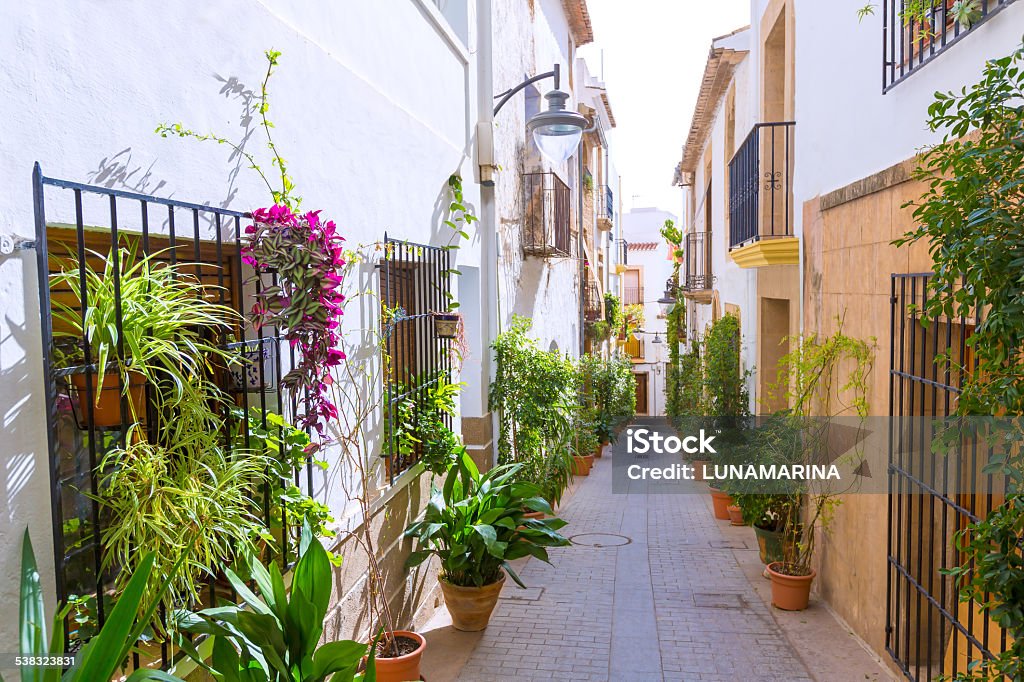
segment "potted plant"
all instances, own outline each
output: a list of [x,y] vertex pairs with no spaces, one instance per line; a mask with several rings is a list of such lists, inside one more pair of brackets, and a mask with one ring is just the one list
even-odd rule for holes
[[455,628],[464,631],[479,631],[487,626],[507,574],[521,587],[526,587],[507,562],[530,555],[549,563],[547,548],[570,545],[570,541],[557,532],[566,522],[555,517],[539,520],[525,518],[524,509],[554,515],[539,486],[517,480],[522,464],[501,465],[482,475],[464,448],[458,463],[449,470],[443,489],[434,488],[423,519],[412,524],[405,530],[405,536],[416,538],[420,548],[409,556],[405,566],[414,568],[435,554],[441,562],[440,585]]
[[75,256],[61,266],[61,270],[51,275],[51,288],[67,288],[75,305],[53,300],[54,337],[68,339],[76,348],[63,359],[78,366],[69,379],[79,398],[87,424],[104,427],[122,425],[121,395],[127,395],[127,418],[133,423],[145,417],[145,383],[160,384],[158,408],[174,408],[191,377],[210,373],[214,362],[230,365],[240,360],[207,339],[218,339],[241,323],[240,317],[233,309],[207,300],[208,289],[197,281],[186,264],[161,263],[158,252],[139,258],[134,242],[130,248],[114,248],[106,255],[89,250],[90,258],[104,262],[103,271],[96,271],[88,258],[83,264]]
[[[843,319],[836,319],[836,332],[824,337],[812,334],[790,340],[795,350],[780,359],[780,376],[787,377],[774,390],[784,394],[789,408],[775,417],[781,432],[797,435],[782,438],[783,447],[777,448],[783,459],[789,458],[790,463],[831,462],[844,453],[833,450],[830,426],[831,418],[843,413],[850,413],[859,420],[859,430],[869,414],[868,396],[875,349],[875,340],[865,341],[843,335]],[[768,565],[767,570],[772,583],[772,604],[783,610],[801,610],[807,607],[811,584],[816,574],[812,564],[819,525],[827,528],[844,490],[833,490],[827,483],[812,490],[804,482],[791,492],[794,498],[791,512],[786,516],[782,531],[783,559]],[[841,368],[845,371],[841,380],[836,376]],[[858,437],[852,441],[859,444],[862,440]]]
[[[333,585],[331,563],[327,553],[306,524],[303,529],[298,560],[293,570],[289,591],[276,563],[264,566],[249,554],[244,577],[226,568],[227,577],[244,605],[231,604],[192,613],[178,612],[178,624],[182,631],[214,638],[209,663],[184,637],[177,643],[193,661],[217,679],[232,680],[253,679],[319,682],[328,678],[335,682],[348,682],[366,677],[372,679],[380,664],[375,646],[348,640],[320,643]],[[391,659],[404,664],[405,670],[401,680],[418,679],[418,661]],[[414,633],[398,632],[398,636],[422,645],[422,637]],[[246,578],[252,579],[253,589],[247,583]]]
[[464,324],[461,314],[454,312],[433,312],[432,316],[434,323],[435,332],[438,337],[444,339],[454,339],[459,336]]

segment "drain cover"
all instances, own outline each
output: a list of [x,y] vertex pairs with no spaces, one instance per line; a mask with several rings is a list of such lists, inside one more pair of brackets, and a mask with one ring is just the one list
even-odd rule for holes
[[600,548],[628,545],[633,541],[630,538],[622,535],[603,533],[584,533],[568,538],[575,544]]
[[746,604],[741,594],[729,593],[722,594],[714,593],[693,593],[693,599],[695,606],[703,608],[738,609],[744,608]]
[[708,542],[710,547],[716,549],[749,549],[749,548],[745,541],[739,540],[716,540]]
[[543,592],[543,588],[520,588],[514,584],[510,589],[507,584],[500,594],[501,599],[516,601],[539,601]]

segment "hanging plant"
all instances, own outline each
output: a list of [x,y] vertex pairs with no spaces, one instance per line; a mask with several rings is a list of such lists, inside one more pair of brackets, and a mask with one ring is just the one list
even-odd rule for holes
[[295,367],[281,379],[281,386],[304,398],[304,411],[296,416],[298,425],[315,429],[323,437],[327,421],[337,418],[337,409],[328,396],[332,368],[339,366],[346,356],[339,348],[343,296],[341,268],[345,265],[343,247],[344,239],[338,234],[334,221],[321,221],[317,210],[299,216],[282,203],[253,212],[253,224],[246,228],[246,242],[242,249],[242,260],[257,271],[254,279],[261,280],[261,274],[277,273],[276,283],[257,292],[252,312],[256,329],[269,325],[281,329],[290,345],[300,351],[300,357]]

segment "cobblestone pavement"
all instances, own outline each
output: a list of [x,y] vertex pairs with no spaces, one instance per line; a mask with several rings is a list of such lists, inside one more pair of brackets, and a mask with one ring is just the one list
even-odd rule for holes
[[[776,622],[771,609],[752,589],[733,552],[744,543],[711,516],[704,484],[692,482],[673,484],[691,487],[694,494],[652,494],[646,484],[632,482],[627,494],[612,494],[613,457],[622,465],[628,457],[624,437],[597,462],[589,478],[577,479],[578,487],[559,513],[570,524],[564,529],[576,546],[552,551],[553,566],[531,559],[520,574],[529,590],[507,585],[494,615],[457,679],[469,682],[548,679],[634,681],[758,680],[794,682],[814,679]],[[858,673],[854,679],[881,679]],[[747,546],[756,546],[751,531]]]

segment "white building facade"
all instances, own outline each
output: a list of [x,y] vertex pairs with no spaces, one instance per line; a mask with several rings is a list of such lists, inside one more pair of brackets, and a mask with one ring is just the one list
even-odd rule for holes
[[626,242],[627,261],[620,270],[620,299],[623,305],[643,305],[644,321],[642,332],[627,341],[623,351],[632,358],[637,382],[637,411],[639,415],[662,416],[666,415],[665,390],[669,352],[666,318],[658,301],[663,295],[674,270],[674,262],[667,243],[660,235],[666,221],[678,222],[674,214],[654,208],[635,208],[623,215],[623,238]]
[[[178,6],[145,6],[119,1],[88,7],[72,2],[7,4],[0,11],[0,32],[14,67],[0,73],[0,117],[6,129],[0,178],[8,189],[0,222],[0,416],[5,434],[0,452],[5,464],[0,564],[8,576],[18,575],[21,534],[30,529],[48,595],[55,595],[54,511],[71,514],[56,498],[46,410],[39,276],[34,250],[33,164],[39,162],[44,177],[194,204],[198,239],[204,250],[222,237],[200,207],[244,213],[273,203],[261,181],[229,146],[158,136],[157,124],[178,122],[200,133],[215,132],[256,157],[267,172],[273,170],[251,108],[267,69],[263,51],[272,48],[282,56],[268,87],[274,142],[287,161],[306,210],[319,209],[337,224],[348,248],[365,256],[346,285],[367,296],[347,310],[343,325],[350,356],[380,327],[381,265],[384,238],[429,247],[438,253],[455,241],[460,248],[451,252],[452,290],[465,320],[468,351],[456,380],[466,383],[454,425],[478,461],[491,462],[493,434],[487,403],[491,342],[516,313],[532,317],[540,342],[576,355],[581,347],[580,263],[575,250],[560,258],[523,256],[523,171],[552,170],[577,202],[581,185],[572,160],[561,169],[527,165],[526,118],[543,103],[520,93],[493,119],[494,95],[558,64],[572,101],[593,110],[599,135],[614,123],[591,78],[580,75],[575,48],[593,39],[584,0],[507,3],[484,0],[402,0],[338,5],[237,1],[190,7],[186,19]],[[363,456],[374,470],[371,512],[374,523],[399,524],[418,515],[430,485],[418,464],[400,472],[380,463],[384,416],[376,414]],[[396,612],[407,625],[423,622],[437,605],[430,568],[407,574],[400,569],[409,544],[388,530],[379,548]],[[329,468],[310,476],[314,497],[330,506],[341,531],[353,530],[363,520],[352,500],[352,472],[343,464],[346,454],[333,447],[327,454]],[[329,636],[364,636],[360,596],[366,580],[365,564],[353,558],[340,568]],[[87,230],[111,234],[110,201],[118,205],[120,231],[140,232],[139,198],[87,196],[82,222]],[[44,229],[50,232],[76,225],[73,196],[47,184]],[[465,239],[453,238],[450,177],[461,176],[467,212],[479,218]],[[482,185],[477,141],[481,125],[494,128],[495,186]],[[5,641],[16,641],[18,582],[10,579],[0,590]],[[168,239],[167,220],[153,218],[153,238]],[[192,213],[176,216],[192,235]],[[537,84],[537,95],[552,89],[551,80]],[[339,540],[342,555],[354,549]]]

